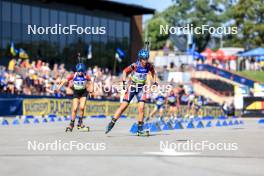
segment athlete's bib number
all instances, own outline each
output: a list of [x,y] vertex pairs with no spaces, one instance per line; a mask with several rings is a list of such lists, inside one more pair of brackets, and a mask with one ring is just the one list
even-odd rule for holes
[[141,83],[146,81],[147,77],[147,74],[145,73],[134,73],[133,77],[133,81]]
[[86,87],[86,81],[74,81],[74,87],[76,90],[85,89]]

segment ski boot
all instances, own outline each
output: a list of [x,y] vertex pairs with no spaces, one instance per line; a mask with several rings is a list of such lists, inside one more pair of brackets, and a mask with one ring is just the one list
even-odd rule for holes
[[69,132],[67,131],[71,132],[72,132],[72,131],[74,127],[74,122],[76,121],[72,120],[71,119],[69,126],[67,127],[66,128],[65,132]]
[[77,128],[78,130],[83,131],[89,132],[90,130],[89,126],[85,126],[83,123],[83,118],[79,118]]
[[150,135],[148,130],[144,130],[143,127],[144,127],[144,123],[143,122],[139,122],[138,125],[137,137],[138,136],[149,136]]
[[112,119],[110,123],[109,123],[106,129],[105,134],[109,133],[111,131],[115,124],[117,120],[113,118]]

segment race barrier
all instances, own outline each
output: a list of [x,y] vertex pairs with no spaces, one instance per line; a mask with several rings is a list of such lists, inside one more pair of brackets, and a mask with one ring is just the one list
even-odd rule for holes
[[[244,121],[241,119],[237,117],[227,118],[220,117],[212,120],[210,119],[205,120],[202,118],[185,119],[181,118],[177,119],[173,121],[169,120],[166,122],[162,120],[158,120],[153,122],[147,122],[143,125],[144,129],[154,133],[162,131],[176,130],[191,129],[198,129],[216,127],[226,127],[230,126],[243,125]],[[14,125],[12,126],[21,125],[31,125],[48,124],[57,123],[70,120],[70,117],[64,116],[48,115],[50,116],[42,116],[44,117],[36,116],[22,116],[22,117],[8,120],[4,118],[1,118],[0,121],[1,126],[5,126]],[[129,131],[134,135],[137,131],[137,123],[134,123]],[[111,118],[110,116],[106,117],[98,114],[98,118]],[[260,123],[264,124],[264,119],[260,119],[258,123]],[[86,118],[95,118],[95,116],[89,116],[87,117],[83,117]]]

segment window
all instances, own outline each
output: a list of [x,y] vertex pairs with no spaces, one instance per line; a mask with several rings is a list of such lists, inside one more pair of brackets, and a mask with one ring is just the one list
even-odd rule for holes
[[3,38],[5,38],[10,39],[11,35],[11,22],[5,21],[3,21],[2,24],[2,34]]
[[11,26],[12,32],[11,37],[14,42],[20,42],[21,40],[21,5],[16,3],[12,3],[12,28]]
[[107,31],[109,36],[111,37],[115,37],[116,36],[115,33],[115,21],[114,20],[110,20],[108,21],[109,25],[108,24],[109,27]]
[[[50,26],[49,19],[49,10],[47,9],[42,8],[41,11],[41,26],[46,27]],[[42,40],[49,41],[50,37],[51,34],[42,34],[40,37]]]
[[122,22],[121,21],[117,21],[116,24],[116,36],[119,38],[123,37],[123,29]]
[[123,23],[124,25],[124,36],[128,38],[129,38],[130,34],[130,26],[129,22],[125,22]]
[[93,29],[92,33],[93,31],[93,41],[99,41],[100,39],[100,35],[99,33],[98,35],[99,31],[98,27],[100,27],[100,22],[98,17],[93,17],[92,23],[94,23],[92,25]]
[[107,35],[108,30],[107,32],[108,27],[107,23],[107,19],[103,18],[101,18],[100,27],[105,27],[106,33],[105,34],[101,34],[101,41],[105,43],[106,43],[108,38],[107,37],[108,33]]
[[[50,25],[51,27],[55,26],[55,24],[59,25],[58,20],[58,11],[54,10],[50,10]],[[57,35],[51,34],[51,38],[49,39],[53,42],[56,42],[56,44],[59,40],[59,36]]]
[[21,23],[21,18],[20,20],[21,16],[21,5],[19,4],[13,3],[12,6],[12,22],[15,23]]
[[[91,20],[91,17],[89,16],[85,16],[84,19],[84,27],[91,27],[91,22],[92,24]],[[90,43],[92,39],[91,40],[91,35],[85,34],[85,38],[84,36],[85,40],[85,43],[88,44]]]
[[11,3],[7,2],[2,2],[2,21],[11,21]]
[[[32,26],[33,28],[35,24],[37,27],[40,26],[40,8],[36,7],[32,7],[32,17],[31,15],[32,19]],[[31,34],[32,40],[34,41],[38,41],[40,39],[40,35],[36,34]]]
[[3,39],[2,42],[2,46],[3,48],[7,48],[8,46],[9,44],[10,46],[10,40],[6,39]]
[[47,9],[43,9],[42,7],[41,12],[41,26],[45,26],[43,27],[47,26],[51,25],[49,23],[49,10]]
[[[75,21],[76,15],[73,13],[69,13],[67,14],[68,18],[68,25],[70,28],[70,25],[76,25],[76,19]],[[69,35],[68,36],[68,44],[70,44],[74,42],[76,35],[75,31],[73,31],[73,33]]]
[[31,40],[31,35],[26,34],[28,33],[27,28],[28,30],[28,25],[31,24],[31,15],[30,17],[31,10],[30,6],[24,5],[22,5],[22,14],[21,12],[22,18],[21,17],[22,21],[21,19],[22,23],[22,40],[26,42]]
[[[62,25],[62,27],[65,27],[67,24],[67,14],[65,12],[59,11],[58,14],[59,12],[59,16],[58,23]],[[59,43],[61,51],[63,50],[66,44],[67,40],[67,35],[59,35]]]
[[73,13],[69,13],[67,14],[68,18],[68,25],[72,25],[76,24],[75,17],[77,16]]
[[36,7],[32,7],[32,25],[40,25],[40,8]]
[[[2,29],[3,25],[2,24],[2,20],[0,16],[0,42],[1,40],[0,45],[0,55],[1,55],[2,41]],[[2,7],[1,9],[2,5],[2,1],[0,0],[0,14],[2,17]]]
[[22,5],[22,14],[21,12],[22,16],[22,23],[25,24],[30,24],[31,23],[30,16],[30,7],[26,5]]
[[[76,25],[79,27],[83,27],[84,25],[84,16],[79,14],[77,15],[76,16]],[[82,34],[76,34],[78,39],[79,40],[84,41],[84,33]]]
[[12,39],[17,42],[20,42],[21,40],[21,23],[12,23]]
[[77,23],[75,23],[79,26],[83,26],[83,17],[84,19],[83,15],[77,15]]
[[[1,14],[2,18],[2,34],[1,34],[3,38],[3,39],[10,40],[11,36],[11,3],[7,2],[2,2],[2,16]],[[5,40],[3,40],[2,45],[4,47],[8,46],[7,45]]]

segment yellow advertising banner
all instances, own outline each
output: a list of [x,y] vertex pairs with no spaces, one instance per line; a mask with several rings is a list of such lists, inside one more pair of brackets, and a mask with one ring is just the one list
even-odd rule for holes
[[[23,102],[23,115],[30,115],[39,116],[53,114],[60,116],[69,116],[71,113],[72,103],[71,99],[61,99],[45,98],[43,99],[24,99]],[[114,115],[115,111],[119,107],[120,103],[119,102],[109,101],[102,101],[88,100],[86,103],[84,115],[86,116],[97,115],[103,115],[110,116]],[[137,103],[133,103],[129,105],[129,106],[123,114],[130,117],[136,117],[138,114],[138,108]],[[219,108],[215,107],[205,107],[201,109],[203,109],[204,115],[210,115],[217,116],[221,113]],[[149,104],[149,103],[145,105],[145,113],[146,115],[150,113],[153,109],[156,106],[153,104]],[[186,106],[182,106],[182,110],[183,114],[186,114],[187,112]]]

